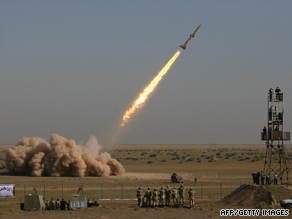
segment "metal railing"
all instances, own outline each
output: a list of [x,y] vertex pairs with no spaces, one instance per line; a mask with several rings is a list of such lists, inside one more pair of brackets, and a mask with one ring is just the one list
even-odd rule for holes
[[290,132],[276,131],[271,132],[273,133],[265,132],[261,132],[261,140],[283,140],[285,141],[290,140]]

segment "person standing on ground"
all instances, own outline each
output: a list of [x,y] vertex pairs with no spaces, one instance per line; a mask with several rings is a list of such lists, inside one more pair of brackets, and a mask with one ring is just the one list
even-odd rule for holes
[[256,184],[256,173],[254,172],[251,174],[253,178],[253,184]]
[[145,195],[146,195],[147,201],[147,206],[150,207],[151,203],[152,192],[151,191],[149,186],[148,188]]
[[153,199],[153,207],[157,207],[158,205],[158,192],[155,187],[153,194],[152,201]]
[[269,185],[270,183],[270,177],[268,173],[266,176],[266,185]]
[[172,195],[174,207],[175,206],[179,205],[178,204],[178,196],[176,188],[174,187],[172,191]]
[[61,207],[60,208],[62,211],[65,210],[67,203],[64,199],[62,199],[60,205]]
[[261,171],[261,184],[264,185],[265,173],[264,175],[263,171]]
[[160,206],[164,206],[165,204],[165,192],[162,186],[159,192],[159,204]]
[[142,197],[143,193],[141,188],[139,186],[137,192],[137,193],[136,197],[137,195],[138,205],[140,207],[142,207]]
[[170,189],[168,184],[165,190],[166,201],[165,205],[168,206],[170,206],[171,192],[171,190]]
[[274,185],[277,185],[278,175],[276,172],[274,175]]
[[191,187],[188,193],[189,194],[190,208],[194,207],[194,202],[195,192]]
[[184,187],[182,184],[181,187],[179,189],[179,205],[184,205]]

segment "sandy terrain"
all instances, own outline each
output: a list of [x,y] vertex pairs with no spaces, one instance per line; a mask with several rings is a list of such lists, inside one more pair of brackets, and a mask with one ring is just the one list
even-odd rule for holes
[[207,149],[233,149],[241,148],[250,149],[260,149],[266,146],[264,145],[121,145],[116,148],[118,150],[191,150],[196,149],[200,150]]
[[3,219],[18,218],[28,219],[43,218],[43,219],[56,218],[68,219],[75,218],[85,218],[89,219],[91,218],[112,219],[116,218],[120,219],[137,218],[171,218],[175,219],[180,218],[220,218],[219,214],[216,210],[211,210],[205,211],[205,209],[192,209],[182,208],[178,209],[168,208],[163,209],[157,208],[140,208],[131,206],[133,207],[123,208],[118,207],[114,208],[108,207],[101,207],[97,209],[93,210],[89,210],[83,211],[84,210],[69,212],[68,211],[62,212],[52,212],[48,211],[42,212],[28,212],[0,213],[0,217]]
[[[184,179],[187,187],[193,185],[196,191],[195,207],[190,210],[187,206],[178,208],[169,207],[163,208],[140,208],[136,206],[136,201],[98,201],[102,205],[97,208],[90,208],[73,211],[48,211],[24,212],[19,210],[19,199],[8,200],[0,200],[0,218],[21,218],[25,219],[36,218],[63,218],[61,219],[81,218],[148,218],[220,218],[219,213],[220,209],[225,208],[239,208],[241,207],[218,203],[220,195],[220,187],[223,188],[224,197],[239,186],[242,182],[251,181],[250,172],[261,167],[264,161],[260,160],[252,163],[248,160],[240,162],[235,159],[225,159],[225,153],[237,151],[239,156],[244,153],[243,157],[250,156],[259,156],[260,152],[265,152],[265,145],[121,145],[116,150],[121,151],[117,156],[124,157],[122,161],[126,168],[126,173],[122,176],[113,176],[105,178],[95,177],[73,178],[75,177],[30,177],[12,176],[3,171],[1,175],[0,183],[14,183],[19,196],[23,197],[23,183],[26,182],[27,194],[30,187],[39,185],[41,193],[46,180],[46,194],[54,196],[57,193],[59,197],[62,189],[67,196],[77,189],[75,186],[81,182],[86,184],[85,191],[95,191],[98,196],[100,193],[101,183],[103,183],[104,193],[109,192],[112,194],[120,195],[121,184],[127,196],[126,192],[135,198],[135,193],[137,186],[142,182],[143,190],[146,185],[152,188],[169,183],[171,187],[175,185],[170,183],[170,174],[175,168]],[[188,162],[181,160],[170,160],[174,155],[168,155],[168,151],[160,153],[156,152],[159,159],[148,157],[153,153],[148,151],[148,154],[141,156],[141,151],[145,150],[150,151],[169,150],[171,154],[176,150],[195,150],[194,154],[199,153],[198,157],[202,155],[204,150],[206,155],[211,155],[216,153],[221,149],[229,149],[225,152],[222,152],[222,158],[217,162],[213,163],[202,157],[200,164],[196,161]],[[198,174],[200,181],[196,186],[192,184],[194,180],[194,173]],[[0,153],[6,150],[13,145],[0,145]],[[203,183],[204,189],[204,197],[200,197],[201,183]],[[128,157],[135,157],[140,156],[138,160],[125,159]],[[248,155],[254,150],[257,154],[253,155]],[[161,162],[162,158],[166,158],[167,162]],[[146,162],[150,160],[154,161],[150,165]],[[291,150],[292,146],[290,145],[286,147]],[[193,155],[189,151],[184,153],[189,154]],[[179,153],[181,157],[185,154]]]

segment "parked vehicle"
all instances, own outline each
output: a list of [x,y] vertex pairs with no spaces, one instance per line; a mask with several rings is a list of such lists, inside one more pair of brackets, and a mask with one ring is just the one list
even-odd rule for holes
[[171,176],[171,182],[174,183],[183,183],[184,182],[183,178],[175,173],[174,172]]
[[292,205],[292,199],[284,199],[280,201],[280,206],[284,208],[285,209],[291,209]]

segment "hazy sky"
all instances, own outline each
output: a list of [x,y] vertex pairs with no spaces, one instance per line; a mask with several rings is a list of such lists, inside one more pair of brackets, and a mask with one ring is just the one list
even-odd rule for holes
[[267,94],[270,87],[275,89],[278,85],[284,93],[284,130],[292,132],[292,1],[242,1],[183,1],[179,0],[167,1],[133,1],[53,0],[49,1],[31,0],[0,0],[0,144],[14,144],[23,136],[38,136],[49,140],[51,133],[57,133],[67,138],[85,141],[93,134],[100,139],[118,122],[141,90],[160,70],[185,41],[198,25],[203,25],[174,64],[144,107],[128,124],[120,142],[124,144],[260,144],[260,133],[267,120]]

